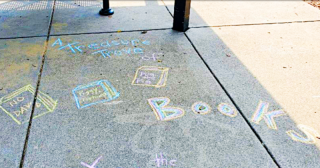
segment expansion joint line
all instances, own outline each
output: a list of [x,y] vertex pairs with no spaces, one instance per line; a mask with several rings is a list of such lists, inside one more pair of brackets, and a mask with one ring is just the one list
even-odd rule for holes
[[23,168],[25,157],[27,150],[28,142],[31,128],[32,124],[32,119],[34,114],[36,103],[38,92],[40,84],[41,77],[43,70],[45,59],[46,54],[47,52],[50,35],[52,24],[53,17],[55,9],[56,0],[54,0],[49,24],[48,31],[45,43],[44,44],[44,50],[42,54],[42,60],[38,76],[37,84],[32,105],[32,109],[30,117],[26,135],[25,140],[24,146],[22,154],[19,168]]
[[266,25],[283,24],[287,24],[304,23],[313,23],[320,22],[320,20],[307,20],[303,21],[295,21],[281,22],[277,22],[261,23],[253,23],[241,24],[237,24],[223,25],[207,26],[197,26],[189,27],[190,29],[197,28],[207,28],[224,27],[229,27],[246,26],[253,26]]
[[173,15],[163,0],[161,0],[161,1],[164,5],[171,16],[173,19]]
[[50,35],[51,37],[66,36],[78,35],[82,35],[95,34],[93,35],[102,34],[118,33],[136,32],[147,31],[151,31],[166,30],[170,30],[173,28],[158,28],[156,29],[143,29],[137,30],[139,29],[133,30],[122,30],[114,31],[98,32],[91,32],[75,33],[59,34],[54,34]]
[[201,55],[186,33],[184,33],[184,34],[192,46],[194,50],[195,50],[202,61],[210,72],[214,78],[218,83],[219,85],[223,90],[227,96],[231,101],[234,105],[238,111],[239,113],[245,121],[250,128],[251,130],[255,135],[267,152],[275,164],[280,168],[280,166],[277,162],[275,158],[271,152],[265,144],[258,133],[255,131],[253,127],[248,120],[244,115],[240,108],[239,107],[233,99],[229,93],[226,89],[222,84],[218,78],[214,73],[212,70]]

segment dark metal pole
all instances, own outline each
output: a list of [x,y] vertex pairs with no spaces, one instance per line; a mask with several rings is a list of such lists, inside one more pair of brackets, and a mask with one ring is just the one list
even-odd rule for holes
[[185,32],[188,28],[189,24],[189,18],[190,14],[191,0],[175,0],[174,11],[174,16],[173,29],[179,31]]
[[100,10],[99,14],[101,15],[108,16],[109,15],[113,15],[114,13],[114,12],[109,6],[109,0],[103,0],[103,9]]

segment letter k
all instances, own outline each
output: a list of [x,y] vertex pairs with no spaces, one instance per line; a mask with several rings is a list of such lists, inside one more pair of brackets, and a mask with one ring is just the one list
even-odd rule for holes
[[282,110],[283,109],[279,110],[268,112],[269,103],[261,101],[260,101],[258,106],[255,112],[252,117],[252,122],[253,122],[257,124],[263,119],[264,119],[268,127],[271,129],[277,130],[277,126],[274,120],[275,117],[280,117],[278,116],[286,115],[286,113]]

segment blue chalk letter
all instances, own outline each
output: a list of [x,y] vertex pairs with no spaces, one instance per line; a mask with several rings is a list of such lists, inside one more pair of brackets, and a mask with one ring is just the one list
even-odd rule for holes
[[55,46],[58,42],[61,47],[63,45],[61,40],[60,39],[59,37],[52,45],[52,47]]

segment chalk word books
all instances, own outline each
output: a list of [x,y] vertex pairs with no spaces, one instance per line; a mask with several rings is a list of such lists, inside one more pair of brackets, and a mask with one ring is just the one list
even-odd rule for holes
[[[167,106],[169,104],[170,100],[169,98],[163,97],[158,97],[156,98],[152,98],[148,99],[148,103],[151,107],[155,114],[157,119],[161,121],[166,121],[174,119],[181,117],[186,113],[183,109],[175,107],[171,107]],[[212,109],[207,103],[201,102],[197,102],[192,105],[191,109],[194,113],[199,114],[206,114],[210,113]],[[231,106],[225,103],[221,103],[218,107],[218,110],[223,114],[231,117],[235,117],[237,115],[237,111]],[[222,109],[221,105],[222,106],[224,107]]]
[[95,104],[100,103],[111,101],[119,97],[120,93],[113,87],[109,81],[105,80],[100,80],[88,84],[86,85],[82,85],[75,88],[72,92],[75,98],[77,106],[79,109],[87,107]]
[[[16,123],[20,125],[24,123],[28,122],[31,114],[32,106],[35,94],[35,88],[31,85],[27,85],[5,96],[0,99],[0,108],[3,111],[13,119]],[[49,113],[53,112],[56,107],[58,101],[54,101],[51,97],[40,91],[38,91],[36,104],[35,106],[35,110],[33,118],[34,119]]]
[[[185,114],[184,110],[180,108],[166,106],[170,103],[170,99],[165,97],[159,97],[153,98],[148,99],[148,103],[151,107],[156,116],[157,119],[161,121],[166,121],[174,119],[181,117]],[[269,103],[260,101],[252,117],[251,121],[258,125],[263,118],[266,124],[270,129],[277,130],[277,126],[274,118],[282,116],[287,114],[282,110],[268,111]],[[320,138],[320,134],[313,129],[307,126],[303,125],[296,126],[307,136],[305,137],[299,134],[295,130],[290,130],[286,132],[288,136],[290,136],[292,140],[300,142],[309,144],[313,144],[316,142],[316,138]],[[194,113],[199,114],[206,114],[210,113],[212,109],[207,103],[201,102],[197,102],[192,105],[191,109]],[[217,108],[219,112],[220,112],[224,115],[231,117],[235,117],[237,115],[237,111],[230,105],[226,103],[220,103]]]
[[150,86],[158,88],[160,87],[164,87],[166,84],[167,79],[168,75],[169,68],[160,67],[148,66],[143,66],[139,68],[138,68],[135,74],[134,78],[132,82],[132,86],[133,85]]

